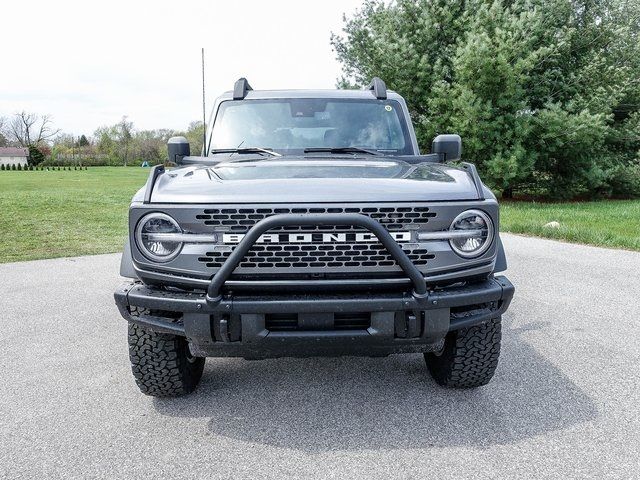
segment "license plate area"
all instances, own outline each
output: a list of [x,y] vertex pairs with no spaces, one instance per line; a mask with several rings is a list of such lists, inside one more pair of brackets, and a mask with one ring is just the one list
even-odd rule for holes
[[368,330],[371,326],[371,314],[368,312],[351,312],[347,313],[305,313],[295,314],[283,313],[265,314],[265,328],[270,331],[276,332],[281,331],[329,331],[334,330],[338,331],[351,330]]

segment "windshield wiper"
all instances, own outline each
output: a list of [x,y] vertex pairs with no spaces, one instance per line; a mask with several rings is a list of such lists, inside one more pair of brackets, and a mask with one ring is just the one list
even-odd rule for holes
[[282,155],[269,149],[257,147],[247,147],[245,148],[219,149],[213,149],[209,152],[214,154],[221,153],[226,153],[249,154],[256,154],[254,153],[263,154],[267,154],[275,157],[279,157]]
[[366,149],[358,147],[336,147],[332,148],[326,147],[317,147],[312,148],[305,148],[303,153],[319,153],[324,152],[333,154],[350,153],[363,153],[371,155],[382,155],[378,151]]

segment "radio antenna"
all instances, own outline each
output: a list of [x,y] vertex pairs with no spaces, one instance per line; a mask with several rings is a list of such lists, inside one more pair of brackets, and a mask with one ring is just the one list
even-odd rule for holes
[[206,116],[205,93],[205,63],[204,48],[201,49],[202,63],[202,97],[203,119],[203,147],[202,156],[206,156],[207,151],[206,146]]

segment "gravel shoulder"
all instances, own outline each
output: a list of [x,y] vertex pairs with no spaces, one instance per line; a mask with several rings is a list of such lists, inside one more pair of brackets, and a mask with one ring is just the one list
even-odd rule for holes
[[503,324],[503,351],[495,378],[488,386],[470,392],[441,389],[429,378],[421,354],[379,358],[279,359],[275,360],[207,359],[202,384],[194,394],[180,399],[162,400],[141,396],[134,383],[127,358],[126,327],[113,302],[112,293],[118,282],[119,254],[0,264],[2,323],[0,419],[0,478],[149,478],[165,476],[176,478],[371,478],[408,477],[509,478],[631,478],[640,467],[640,325],[640,253],[598,248],[503,234],[516,295]]

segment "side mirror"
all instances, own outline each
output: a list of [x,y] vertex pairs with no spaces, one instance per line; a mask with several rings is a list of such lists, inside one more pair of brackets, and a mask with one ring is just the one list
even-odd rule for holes
[[171,137],[168,141],[168,161],[179,165],[182,161],[183,157],[190,155],[190,146],[186,138],[182,136],[177,136],[175,137]]
[[431,153],[442,155],[442,161],[455,161],[460,160],[462,151],[461,138],[458,134],[443,134],[435,137],[432,143]]

